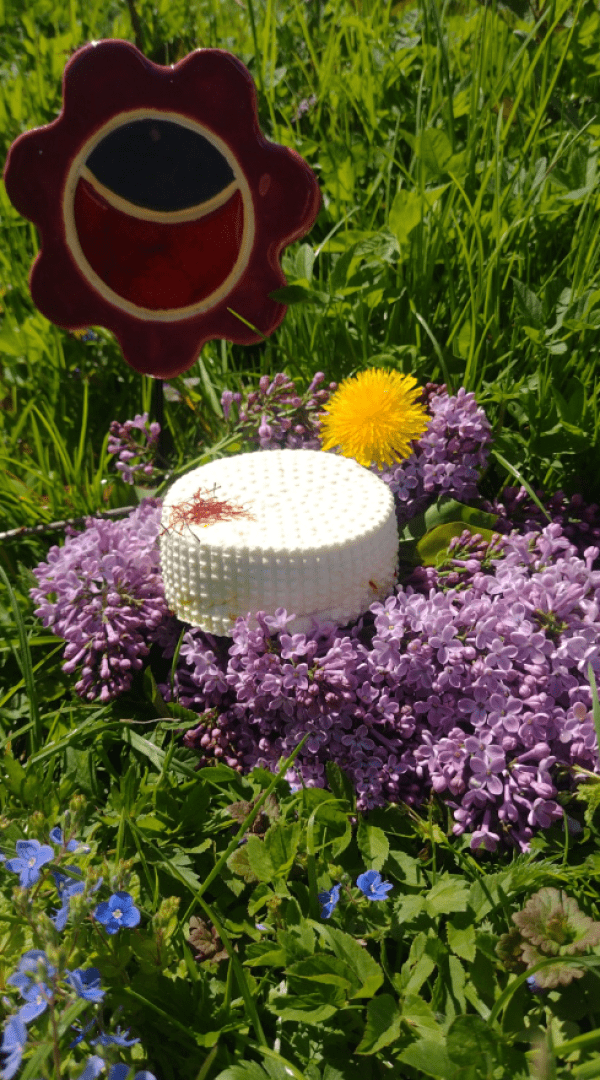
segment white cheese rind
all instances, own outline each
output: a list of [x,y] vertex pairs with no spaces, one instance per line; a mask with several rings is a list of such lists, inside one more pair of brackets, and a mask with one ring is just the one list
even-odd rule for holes
[[[386,483],[351,459],[320,451],[284,449],[241,454],[208,463],[178,479],[164,497],[160,543],[161,567],[167,602],[181,620],[218,635],[230,635],[236,619],[262,610],[271,615],[281,606],[296,618],[287,625],[290,632],[310,631],[313,618],[345,625],[391,592],[397,580],[398,534],[393,496]],[[172,507],[190,502],[198,491],[211,496],[244,509],[249,514],[205,526],[171,524]]]

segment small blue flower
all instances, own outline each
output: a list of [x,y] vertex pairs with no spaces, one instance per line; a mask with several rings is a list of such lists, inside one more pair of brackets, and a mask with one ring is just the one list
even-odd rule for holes
[[98,1017],[94,1017],[85,1027],[78,1029],[76,1025],[71,1025],[72,1030],[77,1032],[76,1038],[69,1044],[69,1049],[70,1049],[79,1044],[85,1037],[90,1030],[95,1027],[98,1021]]
[[387,899],[387,892],[393,888],[393,883],[383,882],[380,874],[374,870],[369,870],[362,874],[357,878],[356,885],[368,899],[378,901]]
[[17,1015],[24,1023],[28,1023],[35,1019],[43,1013],[52,999],[52,992],[48,986],[42,982],[33,983],[26,989],[22,989],[21,993],[27,1004],[20,1008]]
[[[72,852],[80,850],[82,853],[91,851],[89,847],[72,838],[66,844],[66,850]],[[63,834],[60,826],[56,826],[50,831],[49,838],[53,843],[61,845],[63,844]]]
[[91,1045],[110,1045],[112,1044],[127,1047],[139,1042],[139,1038],[128,1040],[129,1028],[126,1032],[121,1033],[120,1027],[117,1027],[115,1034],[111,1035],[103,1032],[96,1039],[91,1042]]
[[336,884],[329,891],[325,891],[318,894],[318,900],[322,906],[321,913],[321,917],[326,918],[330,918],[338,903],[340,897],[341,885]]
[[7,984],[16,986],[23,995],[23,990],[28,991],[36,981],[39,963],[41,960],[45,968],[47,977],[50,979],[56,974],[56,968],[50,964],[45,953],[41,950],[35,949],[29,951],[23,955],[20,961],[16,972],[7,978]]
[[36,1018],[43,1013],[52,997],[52,992],[46,984],[38,977],[38,964],[42,961],[48,978],[52,978],[56,970],[48,961],[45,954],[42,950],[31,950],[22,957],[15,973],[8,977],[7,984],[16,987],[27,1004],[21,1007],[17,1015],[22,1022],[27,1023]]
[[130,1067],[124,1064],[120,1063],[112,1066],[109,1076],[109,1080],[126,1080],[130,1073]]
[[[55,915],[53,919],[54,924],[57,930],[61,932],[65,928],[69,912],[70,900],[72,896],[83,893],[85,886],[84,881],[76,881],[57,871],[52,872],[62,904],[61,909],[55,909]],[[68,869],[75,873],[81,875],[81,871],[78,868],[69,866]]]
[[100,903],[93,913],[94,917],[105,926],[107,934],[116,934],[120,928],[125,927],[130,928],[138,925],[140,921],[140,911],[134,906],[132,897],[128,894],[123,892],[117,892],[110,897],[107,902]]
[[100,1002],[105,995],[105,991],[100,988],[100,973],[97,968],[92,967],[84,970],[80,969],[76,969],[66,972],[66,979],[76,991],[78,997],[82,998],[95,1003]]
[[49,845],[42,845],[36,840],[18,840],[16,844],[17,858],[8,860],[5,865],[8,870],[20,874],[20,886],[27,888],[36,883],[40,876],[39,871],[42,866],[55,858],[55,854]]
[[106,1063],[103,1058],[95,1055],[88,1059],[85,1069],[80,1075],[79,1080],[95,1080],[104,1070]]
[[7,1057],[0,1074],[1,1080],[11,1080],[18,1070],[21,1063],[22,1057],[28,1034],[24,1023],[17,1015],[9,1018],[5,1026],[2,1045],[0,1049],[0,1053]]
[[536,979],[535,975],[528,976],[526,981],[528,988],[532,993],[537,994],[541,994],[545,993],[545,989],[539,985]]

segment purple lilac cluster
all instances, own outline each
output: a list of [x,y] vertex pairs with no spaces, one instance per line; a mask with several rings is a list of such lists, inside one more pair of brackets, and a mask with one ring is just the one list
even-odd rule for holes
[[289,754],[308,731],[309,738],[288,780],[324,787],[327,760],[335,760],[351,776],[361,810],[399,800],[418,805],[433,788],[454,810],[454,833],[472,832],[472,847],[494,850],[502,839],[525,849],[535,830],[563,817],[557,798],[557,770],[575,765],[598,771],[598,756],[587,675],[588,663],[600,675],[600,572],[591,568],[599,549],[589,548],[582,560],[555,523],[540,532],[505,537],[488,559],[471,559],[471,580],[461,588],[400,588],[382,604],[374,604],[357,625],[341,630],[329,624],[307,635],[286,633],[287,613],[280,609],[274,617],[260,613],[255,631],[239,618],[225,664],[199,629],[186,632],[184,665],[195,694],[181,693],[180,701],[199,711],[211,704],[198,727],[185,734],[184,743],[200,751],[202,764],[216,757],[242,772],[258,764],[274,771],[280,758]]
[[293,381],[285,373],[277,373],[272,380],[267,376],[260,377],[258,390],[249,392],[245,397],[239,392],[223,391],[221,402],[225,418],[229,421],[231,408],[235,406],[238,416],[235,427],[253,447],[258,449],[306,449],[319,450],[320,413],[333,391],[337,390],[337,384],[332,382],[327,388],[317,389],[323,382],[326,376],[321,372],[317,372],[303,395],[299,394]]
[[157,422],[150,423],[148,412],[135,416],[134,420],[127,420],[123,425],[114,420],[109,426],[108,454],[119,456],[116,466],[126,484],[145,483],[152,478],[154,471],[153,463],[157,448],[161,427]]
[[479,498],[477,486],[480,474],[487,464],[492,438],[491,427],[484,411],[477,403],[475,395],[460,388],[456,395],[448,395],[445,385],[427,384],[422,398],[432,418],[425,433],[418,441],[411,456],[392,467],[380,470],[375,465],[370,469],[390,487],[395,496],[399,524],[403,524],[425,509],[435,497],[449,495],[465,503]]
[[563,534],[577,549],[580,555],[590,546],[600,546],[600,508],[595,504],[586,504],[581,494],[577,493],[569,497],[562,490],[547,498],[541,490],[535,493],[547,512],[547,517],[530,497],[525,488],[505,487],[500,498],[486,505],[486,509],[498,515],[496,526],[497,531],[506,534],[516,528],[521,532],[541,530],[549,521],[562,525]]
[[53,546],[46,561],[33,570],[39,584],[31,590],[31,596],[38,605],[35,612],[45,626],[67,642],[63,670],[69,674],[80,668],[80,676],[75,688],[82,697],[107,702],[129,688],[135,672],[141,669],[155,635],[168,614],[160,572],[157,540],[160,524],[160,502],[148,498],[124,520],[89,519],[84,532],[68,537],[63,547]]
[[[536,827],[545,826],[563,813],[556,799],[558,767],[599,767],[586,667],[599,668],[600,595],[596,546],[572,545],[557,521],[543,530],[540,521],[525,519],[533,528],[488,542],[467,533],[453,541],[447,561],[436,568],[417,568],[409,582],[350,627],[316,626],[310,635],[287,634],[288,612],[259,613],[257,630],[239,618],[230,638],[214,637],[192,627],[185,632],[173,684],[178,701],[200,714],[199,724],[183,741],[200,752],[202,764],[219,758],[240,772],[258,765],[273,769],[308,731],[309,738],[289,781],[324,786],[326,761],[335,759],[352,778],[362,809],[401,799],[417,805],[434,789],[453,807],[456,833],[473,832],[473,847],[494,848],[502,838],[525,848]],[[172,658],[181,627],[166,611],[158,569],[159,503],[147,501],[146,508],[122,523],[91,522],[86,532],[51,551],[48,562],[36,571],[41,586],[33,594],[44,622],[68,640],[66,671],[84,664],[78,692],[107,701],[126,688],[153,640]],[[448,395],[444,387],[429,385],[423,395],[433,420],[409,459],[380,474],[395,493],[399,521],[407,521],[442,493],[467,502],[477,497],[477,477],[486,463],[491,437],[490,425],[472,394]],[[265,378],[242,406],[242,394],[223,394],[224,414],[236,403],[240,429],[264,449],[318,446],[318,414],[329,392],[314,390],[324,379],[319,372],[302,399],[286,375]],[[576,538],[595,537],[596,525],[584,507],[574,506],[583,525]],[[294,429],[291,411],[309,408],[314,412]],[[171,698],[171,686],[162,686],[166,701]]]

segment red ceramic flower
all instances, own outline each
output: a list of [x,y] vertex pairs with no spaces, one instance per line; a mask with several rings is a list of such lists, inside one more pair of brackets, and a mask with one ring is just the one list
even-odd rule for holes
[[5,169],[6,190],[16,209],[39,227],[42,248],[31,270],[30,285],[35,304],[50,321],[71,330],[102,324],[116,335],[128,364],[143,373],[168,379],[190,368],[207,339],[222,338],[251,345],[276,330],[285,315],[285,306],[269,298],[269,293],[286,284],[279,260],[283,248],[309,231],[318,213],[321,198],[315,176],[298,153],[265,140],[258,126],[255,88],[248,70],[230,53],[215,49],[197,50],[172,67],[152,64],[129,42],[110,40],[84,46],[68,61],[63,78],[63,109],[53,124],[22,134],[11,147]]

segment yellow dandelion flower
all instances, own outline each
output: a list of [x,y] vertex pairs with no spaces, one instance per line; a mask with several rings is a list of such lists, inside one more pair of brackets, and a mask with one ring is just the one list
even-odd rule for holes
[[420,390],[414,377],[380,369],[371,369],[343,381],[324,408],[326,414],[321,426],[322,450],[337,448],[343,456],[352,457],[365,467],[375,463],[379,469],[410,456],[412,449],[412,442],[423,434],[429,422],[424,406],[418,401]]

